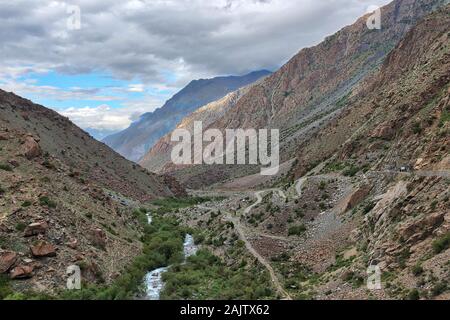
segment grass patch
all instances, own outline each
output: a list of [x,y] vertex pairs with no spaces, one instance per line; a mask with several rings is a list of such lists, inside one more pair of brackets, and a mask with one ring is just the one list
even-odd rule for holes
[[296,236],[298,236],[303,234],[306,230],[306,226],[302,224],[302,225],[291,226],[288,230],[288,236],[298,235]]
[[345,164],[341,162],[337,162],[333,161],[333,162],[328,163],[324,169],[324,172],[327,173],[334,172],[338,172],[344,170],[346,166]]
[[56,208],[57,206],[56,202],[53,201],[48,198],[50,197],[44,196],[43,196],[39,198],[39,202],[41,206],[46,206],[50,208]]
[[22,232],[26,229],[27,225],[23,222],[18,222],[15,227],[16,230]]
[[0,170],[11,172],[13,171],[13,168],[9,165],[4,163],[0,163]]
[[450,232],[448,232],[448,233],[436,240],[432,243],[433,250],[435,254],[438,254],[444,251],[450,247]]
[[23,202],[21,206],[24,208],[28,207],[32,205],[31,201],[26,200],[26,201]]
[[0,273],[0,300],[2,300],[6,298],[10,295],[13,294],[13,291],[10,286],[10,281],[8,276],[6,275],[1,275]]
[[344,176],[353,177],[360,171],[360,168],[356,166],[352,165],[351,166],[344,170],[343,173]]
[[161,295],[161,299],[193,299],[234,300],[238,299],[245,300],[268,299],[274,297],[274,291],[268,286],[270,280],[266,272],[263,270],[253,266],[247,268],[245,263],[241,263],[239,267],[231,268],[226,265],[223,261],[208,250],[199,250],[196,255],[188,258],[186,264],[180,264],[172,267],[167,272],[163,274],[163,278],[165,285]]
[[443,127],[444,126],[446,122],[450,121],[450,111],[446,109],[444,109],[441,114],[440,120],[439,123],[439,127]]
[[154,205],[159,207],[157,210],[158,213],[167,213],[176,211],[180,209],[189,207],[197,205],[203,203],[211,201],[218,201],[224,199],[222,198],[198,197],[192,197],[180,198],[170,197],[168,198],[158,199],[151,202]]

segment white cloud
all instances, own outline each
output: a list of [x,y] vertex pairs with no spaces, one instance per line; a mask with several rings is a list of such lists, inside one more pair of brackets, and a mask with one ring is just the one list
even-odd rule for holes
[[143,84],[130,84],[128,87],[128,91],[131,92],[144,92],[145,90],[145,88]]
[[101,105],[97,107],[91,107],[87,106],[82,108],[69,108],[58,112],[71,119],[75,123],[81,127],[86,128],[94,128],[100,130],[123,130],[131,124],[133,115],[137,113],[142,114],[143,110],[139,108],[135,109],[131,108],[122,108],[114,109],[107,105]]
[[[67,29],[67,2],[58,0],[26,0],[0,1],[0,56],[2,66],[0,70],[0,88],[20,94],[31,94],[45,99],[60,100],[93,100],[106,104],[98,107],[71,108],[61,112],[82,127],[109,130],[119,130],[126,127],[141,114],[162,105],[167,93],[180,89],[193,79],[232,74],[242,74],[260,69],[275,69],[304,47],[318,43],[326,36],[351,23],[364,13],[369,6],[387,4],[390,0],[220,0],[128,0],[124,1],[108,0],[71,0],[70,4],[79,6],[81,10],[81,30],[71,30]],[[78,88],[62,89],[56,85],[40,86],[31,79],[21,80],[23,76],[32,73],[43,73],[50,71],[68,74],[93,73],[111,74],[115,79],[128,80],[133,84],[115,88]],[[111,108],[107,104],[119,100],[124,108]],[[145,94],[143,99],[130,98],[135,93]],[[156,92],[156,96],[147,95],[148,92]]]
[[[138,79],[146,85],[171,84],[180,87],[191,79],[222,74],[241,74],[263,68],[273,69],[279,66],[303,47],[314,44],[343,26],[352,22],[366,11],[369,5],[386,4],[389,0],[258,0],[130,0],[126,1],[104,0],[74,0],[69,3],[81,8],[81,30],[67,30],[68,15],[65,1],[45,0],[0,1],[0,40],[2,44],[0,55],[3,66],[10,67],[44,64],[55,70],[70,73],[105,71],[123,79]],[[167,73],[175,75],[175,79],[168,79]]]

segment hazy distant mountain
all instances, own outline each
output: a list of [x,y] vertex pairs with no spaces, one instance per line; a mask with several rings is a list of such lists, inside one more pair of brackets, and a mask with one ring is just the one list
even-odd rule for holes
[[106,130],[91,128],[85,128],[84,130],[91,135],[91,136],[100,141],[109,136],[114,134],[118,132],[120,130]]
[[269,71],[263,70],[250,73],[243,76],[238,76],[218,77],[210,79],[204,79],[192,81],[183,89],[166,102],[164,106],[151,113],[147,113],[141,116],[139,120],[135,122],[128,128],[116,134],[107,137],[102,141],[130,160],[137,161],[163,136],[173,130],[182,119],[200,107],[222,98],[229,93],[254,82],[261,78],[270,74]]
[[[201,121],[205,128],[221,117],[227,112],[234,107],[241,97],[249,91],[252,86],[259,82],[255,82],[255,83],[237,90],[216,101],[210,103],[198,109],[186,117],[177,125],[176,129],[185,129],[193,133],[194,121]],[[162,137],[142,158],[138,163],[152,172],[158,172],[169,169],[164,167],[171,164],[170,156],[174,145],[170,138],[173,131],[172,132]]]

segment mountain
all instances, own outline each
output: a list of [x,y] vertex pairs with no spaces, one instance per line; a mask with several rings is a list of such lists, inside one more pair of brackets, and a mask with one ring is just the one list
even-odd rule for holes
[[[450,172],[450,4],[419,22],[399,43],[384,61],[379,71],[364,83],[345,104],[344,111],[312,138],[298,146],[296,159],[291,178],[306,177],[307,185],[304,189],[316,189],[316,197],[320,196],[319,180],[324,186],[347,177],[346,186],[353,186],[351,191],[336,205],[331,209],[339,223],[335,222],[334,236],[328,231],[316,236],[318,240],[305,251],[298,252],[298,261],[305,262],[308,258],[316,262],[315,268],[331,263],[340,254],[341,264],[346,265],[340,273],[340,281],[331,280],[314,288],[319,294],[318,298],[351,299],[367,297],[365,286],[354,289],[358,280],[364,278],[368,265],[377,266],[382,273],[382,289],[375,294],[377,298],[414,299],[449,299],[448,283],[450,275],[447,265],[449,260],[450,218],[449,186]],[[332,244],[337,242],[337,236],[342,241],[340,246]],[[331,246],[333,250],[328,258],[326,252]],[[321,259],[313,259],[314,255],[321,255]],[[305,206],[301,200],[297,207]],[[347,288],[345,283],[355,285]]]
[[[450,96],[450,5],[446,5],[419,19],[385,57],[379,66],[353,87],[351,93],[339,102],[339,111],[328,121],[323,122],[312,134],[292,146],[294,158],[283,174],[261,184],[260,175],[247,176],[194,192],[227,196],[225,200],[181,211],[175,215],[191,227],[200,230],[204,245],[221,258],[225,266],[254,273],[259,271],[254,264],[246,270],[245,264],[238,265],[242,257],[248,256],[266,271],[269,291],[263,295],[287,299],[340,300],[446,300],[450,299]],[[189,284],[177,287],[180,278],[190,271],[201,269],[206,260],[188,261],[184,268],[168,270],[164,298],[195,299],[201,293],[205,298],[231,299],[238,288],[226,292],[217,290],[217,286],[227,283],[225,277],[216,283],[219,273],[209,276],[210,268],[191,276]],[[206,173],[200,166],[186,168],[183,173],[192,175],[185,183],[200,182],[222,175],[225,167],[218,167]],[[410,1],[397,1],[383,10],[397,7],[399,12],[413,12],[425,2],[417,1],[414,6],[404,7]],[[239,100],[227,117],[232,117],[245,98],[261,84],[257,84]],[[234,175],[237,166],[230,166],[229,173]],[[257,122],[246,113],[242,118]],[[251,287],[254,281],[249,281],[244,288]],[[238,238],[241,242],[237,250],[235,242]]]
[[220,99],[229,93],[254,82],[261,78],[270,74],[269,71],[263,70],[250,73],[243,76],[218,77],[210,79],[204,79],[192,81],[184,88],[164,104],[164,106],[151,113],[147,113],[141,116],[139,120],[130,125],[130,127],[116,134],[106,137],[103,141],[112,148],[125,157],[133,161],[137,161],[163,136],[173,130],[178,123],[187,115],[204,105],[213,101]]
[[51,110],[10,93],[0,90],[0,277],[9,270],[12,279],[27,279],[22,282],[14,282],[22,289],[50,292],[66,284],[66,267],[75,263],[81,265],[84,278],[91,282],[99,283],[103,281],[108,283],[120,273],[142,250],[142,227],[132,213],[142,202],[162,197],[183,196],[185,191],[171,178],[156,175],[125,159],[103,144],[95,140],[68,120]]
[[[366,24],[369,15],[364,16],[351,25],[344,28],[315,47],[303,49],[279,70],[250,89],[235,105],[232,112],[227,113],[209,126],[220,130],[240,128],[273,128],[280,129],[280,146],[281,158],[284,163],[291,162],[296,156],[298,146],[306,143],[342,112],[347,100],[351,98],[365,80],[376,72],[386,57],[411,28],[425,15],[448,2],[447,0],[428,0],[424,1],[406,0],[396,0],[381,9],[381,30],[369,30]],[[258,172],[258,168],[230,166],[194,166],[187,168],[175,168],[167,165],[169,172],[192,188]],[[243,171],[236,174],[236,169]]]
[[[177,126],[176,129],[186,129],[193,133],[194,123],[196,121],[201,121],[204,126],[208,126],[231,110],[243,95],[247,93],[254,84],[250,85],[228,94],[221,99],[210,103],[198,109],[188,116],[183,119]],[[174,143],[170,141],[171,133],[161,138],[139,162],[144,167],[153,172],[157,172],[167,170],[167,166],[171,164],[171,153]]]

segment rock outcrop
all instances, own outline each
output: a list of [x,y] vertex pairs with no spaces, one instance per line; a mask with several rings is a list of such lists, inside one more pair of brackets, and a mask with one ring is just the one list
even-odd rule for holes
[[30,249],[33,256],[38,258],[47,257],[52,257],[56,256],[56,248],[51,244],[45,241],[41,240],[40,240],[30,246]]
[[0,274],[8,272],[10,269],[16,262],[18,258],[17,253],[16,253],[12,251],[0,251]]

